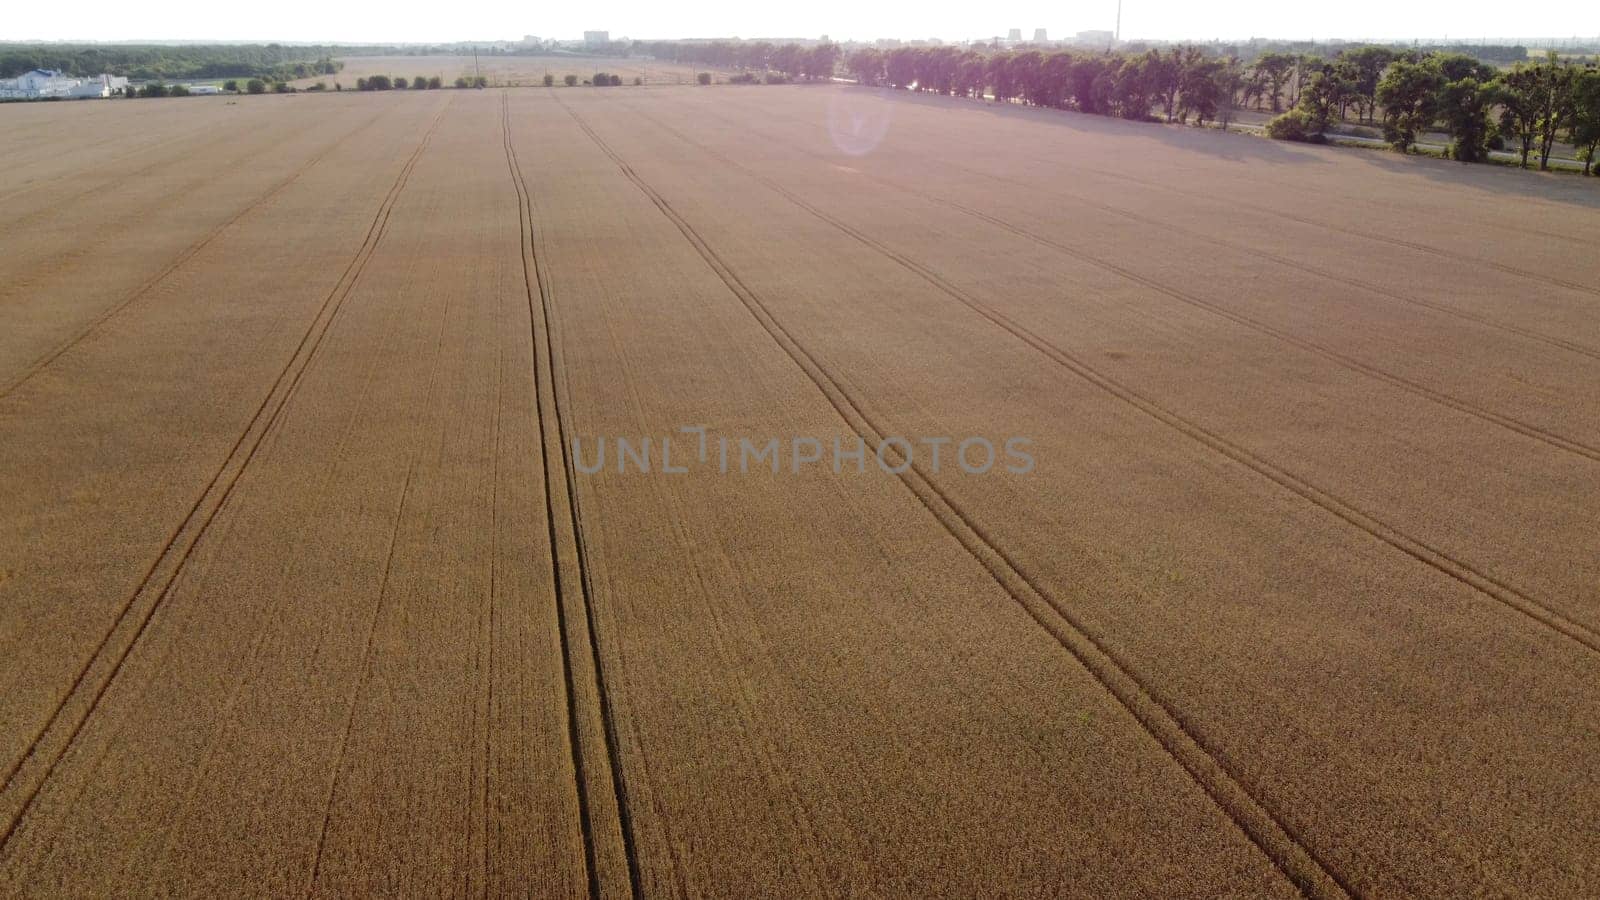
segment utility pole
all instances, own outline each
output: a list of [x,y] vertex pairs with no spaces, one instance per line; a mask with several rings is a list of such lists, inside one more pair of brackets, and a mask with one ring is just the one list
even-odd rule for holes
[[1122,8],[1122,0],[1118,0],[1113,43],[1115,44],[1120,43],[1120,19]]
[[474,44],[473,50],[475,74],[475,82],[474,86],[476,87],[481,80],[481,70],[479,65],[477,48]]

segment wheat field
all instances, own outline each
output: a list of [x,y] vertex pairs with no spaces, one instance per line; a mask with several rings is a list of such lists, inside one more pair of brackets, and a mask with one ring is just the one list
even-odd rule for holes
[[[1600,315],[1599,199],[1584,181],[842,86],[806,85],[304,94],[0,107],[0,711],[0,893],[8,895],[574,895],[1585,896],[1600,885]],[[1026,441],[1028,471],[961,466],[899,445],[935,438]],[[779,456],[723,471],[718,440],[778,441]],[[655,438],[652,472],[619,457],[618,439]],[[834,446],[865,447],[866,466],[828,464]]]

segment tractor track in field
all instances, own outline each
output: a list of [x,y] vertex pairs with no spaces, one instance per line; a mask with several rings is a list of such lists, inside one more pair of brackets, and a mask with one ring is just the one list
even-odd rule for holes
[[[1201,298],[975,208],[921,190],[898,181],[857,170],[862,177],[967,215],[1072,258],[1182,302],[1328,359],[1345,368],[1386,383],[1420,397],[1592,461],[1600,462],[1600,447],[1482,407],[1408,379],[1219,304]],[[1225,248],[1253,255],[1279,264],[1397,300],[1422,306],[1599,360],[1599,350],[1401,294],[1361,280],[1342,276],[1274,254],[1216,238],[1053,188],[1049,191],[1087,206]],[[1027,188],[1036,188],[1019,180],[992,175],[967,167],[926,158],[968,173]],[[789,145],[766,132],[740,125],[746,131],[783,146]],[[649,114],[635,110],[637,114],[684,139],[682,134]],[[823,162],[833,163],[824,155],[796,147],[795,151]],[[712,113],[713,117],[732,124],[730,120]]]
[[[49,205],[0,223],[0,236],[7,235],[35,222],[58,214],[62,208],[94,195],[107,188],[135,183],[140,178],[172,162],[172,158],[163,158],[135,170],[93,185],[83,190],[60,199]],[[325,124],[325,120],[320,119],[308,123],[285,136],[274,135],[274,142],[251,150],[241,157],[228,163],[229,167],[241,167],[293,139]],[[164,208],[196,189],[228,177],[230,173],[227,168],[218,168],[176,191],[162,195],[154,209]],[[207,156],[215,147],[239,136],[238,132],[226,130],[214,130],[212,139],[186,150],[185,155]],[[137,210],[123,217],[117,224],[144,217],[145,210]]]
[[[1027,574],[1011,556],[913,461],[897,476],[952,537],[980,563],[1000,587],[1095,678],[1297,888],[1311,897],[1354,896],[1354,888],[1318,858],[1296,831],[1250,792],[1177,712],[1160,699],[1146,682],[1043,585]],[[674,207],[627,164],[575,111],[557,99],[585,133],[680,232],[735,297],[815,385],[839,415],[869,446],[882,447],[887,433],[872,420],[839,381],[785,327],[730,266]]]
[[[535,399],[543,460],[545,503],[567,699],[568,739],[574,764],[587,871],[587,888],[592,899],[602,895],[597,847],[576,698],[576,688],[569,628],[568,602],[580,604],[594,676],[607,761],[632,897],[640,897],[643,891],[624,770],[621,763],[618,732],[609,692],[594,609],[590,567],[572,461],[568,452],[567,421],[556,390],[550,288],[536,250],[537,234],[531,189],[527,185],[516,154],[507,96],[502,92],[502,129],[507,162],[518,197],[521,254],[534,354]],[[554,500],[549,445],[552,436],[559,442],[561,465],[559,478],[564,484],[578,572],[577,585],[572,585],[563,577]],[[548,412],[545,403],[546,388],[550,399]],[[542,319],[544,341],[539,341]]]
[[[904,153],[958,171],[1036,192],[1042,192],[1069,199],[1078,204],[1219,247],[1257,257],[1278,265],[1401,302],[1429,309],[1492,329],[1502,331],[1600,361],[1600,349],[1455,308],[1446,304],[1411,296],[1378,284],[1302,262],[1282,255],[1218,237],[1098,201],[1056,186],[1042,187],[1017,178],[995,174],[931,155],[900,149]],[[833,163],[826,155],[803,148],[745,123],[736,123],[744,130],[818,160]],[[884,177],[860,172],[862,176],[962,211],[968,210],[954,202],[901,184]],[[725,123],[736,124],[732,120],[708,109],[707,114]],[[810,124],[792,117],[783,117],[798,124]],[[1154,189],[1154,184],[1141,181],[1136,183]],[[1024,236],[1038,240],[1036,235],[1030,233]]]
[[148,294],[205,249],[228,229],[252,213],[268,204],[349,139],[374,124],[385,115],[385,110],[345,133],[308,159],[290,174],[183,250],[164,267],[93,318],[69,338],[36,359],[0,388],[0,401],[5,399],[95,332],[112,318]]
[[[1084,163],[1065,163],[1076,170],[1164,192],[1189,197],[1219,207],[1234,207],[1257,211],[1262,214],[1363,239],[1416,251],[1475,266],[1483,266],[1525,279],[1600,296],[1600,287],[1563,279],[1504,263],[1500,263],[1421,242],[1340,226],[1307,216],[1301,216],[1242,200],[1226,200],[1203,193],[1116,171],[1093,167]],[[1057,167],[1063,163],[1061,157],[1031,157],[1036,162]],[[1540,232],[1547,237],[1554,237],[1571,242],[1572,236]],[[1521,232],[1509,226],[1491,226]]]
[[[1163,187],[1161,189],[1204,200],[1211,203],[1230,205],[1278,218],[1342,234],[1419,252],[1460,263],[1489,268],[1527,280],[1600,297],[1600,287],[1573,281],[1494,261],[1422,243],[1368,231],[1331,224],[1327,222],[1278,210],[1262,205],[1238,200],[1226,201],[1190,191]],[[1134,180],[1120,174],[1094,169],[1087,169],[1097,175]],[[1152,183],[1137,182],[1149,187],[1158,187]]]
[[[1584,237],[1536,228],[1526,228],[1494,222],[1479,223],[1479,227],[1522,235],[1531,234],[1580,246],[1587,246],[1588,242]],[[1369,208],[1386,214],[1403,213],[1415,214],[1416,210],[1405,205],[1362,197],[1361,202]],[[1273,184],[1287,191],[1302,191],[1304,186],[1273,180]],[[1090,115],[1100,118],[1111,118],[1064,109],[1054,109],[1053,112],[1064,112],[1070,115]],[[1335,141],[1343,139],[1365,140],[1358,136],[1333,134],[1329,137]],[[1330,202],[1341,202],[1349,198],[1323,193],[1322,197]],[[1373,127],[1382,123],[1356,121],[1355,126]],[[1175,123],[1160,123],[1166,127],[1188,128],[1188,126]],[[1235,120],[1234,124],[1252,127],[1247,123],[1242,123]],[[1155,187],[1156,182],[1145,182],[1148,186]],[[1440,211],[1436,208],[1429,213],[1437,215]],[[1220,202],[1216,198],[1212,198],[1214,202]]]
[[[427,441],[427,432],[418,424],[416,437],[408,453],[407,468],[385,552],[377,596],[365,632],[360,673],[347,704],[345,720],[336,749],[316,842],[303,896],[309,898],[314,892],[321,869],[328,834],[337,801],[346,757],[357,716],[371,679],[377,654],[377,635],[390,590],[396,553],[424,445]],[[432,363],[429,370],[427,383],[422,392],[421,410],[427,411],[439,408],[437,393],[441,365],[444,355],[444,338],[450,322],[451,305],[448,296],[442,306]],[[428,532],[425,514],[423,532]]]
[[[1223,239],[1128,210],[1095,201],[1081,195],[1051,187],[1050,192],[1083,205],[1219,247],[1246,254],[1315,276],[1397,301],[1437,311],[1450,316],[1522,337],[1596,360],[1600,360],[1600,349],[1455,308],[1445,304],[1408,295],[1378,284],[1298,261],[1285,256]],[[952,163],[945,163],[958,170],[1037,191],[1038,186]]]
[[[108,218],[96,223],[96,233],[113,240],[117,235],[141,228],[149,216],[184,204],[193,194],[231,177],[227,171],[215,171],[162,194],[149,205],[129,210],[113,218]],[[74,269],[74,264],[101,249],[97,242],[79,242],[71,243],[66,250],[37,260],[28,269],[11,275],[0,295],[0,303],[15,303],[28,296],[39,283]],[[242,166],[313,130],[315,124],[307,124],[284,137],[246,152],[236,163]],[[0,236],[11,230],[0,226]]]
[[1081,378],[1214,451],[1241,464],[1379,540],[1463,584],[1574,641],[1591,652],[1600,653],[1600,632],[1563,614],[1541,600],[1458,557],[1438,549],[1258,455],[1226,437],[1172,411],[1105,374],[999,310],[970,295],[934,271],[817,208],[779,184],[710,149],[655,119],[655,124],[785,197],[791,202],[904,267]]
[[[206,125],[147,146],[134,149],[99,164],[102,169],[110,169],[124,160],[147,153],[151,153],[171,145],[184,143],[192,136],[211,129],[212,125]],[[118,177],[131,177],[141,175],[169,162],[171,158],[162,158],[124,175],[105,179],[82,191],[56,201],[46,208],[53,210],[90,194],[116,181]],[[56,183],[77,177],[77,172],[68,172],[35,182],[27,183],[0,196],[0,203],[13,198]],[[81,149],[87,150],[122,140],[124,136],[116,135]]]
[[[363,647],[361,670],[347,707],[344,725],[337,744],[312,859],[302,897],[311,897],[320,873],[328,833],[336,803],[345,757],[359,707],[374,665],[376,636],[388,593],[393,568],[394,556],[416,472],[418,451],[412,450],[385,553],[377,598],[367,626]],[[431,380],[425,393],[431,396],[436,380]],[[435,379],[437,374],[437,356],[434,371]]]
[[[1088,165],[1071,163],[1072,168],[1102,177],[1134,184],[1147,188],[1189,197],[1211,205],[1251,210],[1268,216],[1370,241],[1430,255],[1460,263],[1489,268],[1524,279],[1600,297],[1600,287],[1585,284],[1415,241],[1333,224],[1314,218],[1287,212],[1264,205],[1241,200],[1228,200],[1203,193]],[[1038,162],[1061,166],[1061,160],[1035,157]]]
[[[84,728],[187,565],[195,549],[221,511],[269,433],[274,430],[340,310],[384,237],[392,210],[449,105],[448,101],[438,112],[398,174],[371,221],[362,245],[323,301],[292,354],[215,473],[116,614],[112,622],[26,748],[8,768],[0,784],[0,815],[5,817],[4,831],[0,831],[0,855],[4,852],[57,767]],[[65,731],[64,738],[46,760],[41,759],[42,746],[53,731]],[[23,788],[16,788],[18,776],[35,760],[40,759],[40,770]],[[75,696],[86,698],[82,708],[68,718],[67,708]],[[119,630],[132,632],[116,649],[111,646]],[[23,792],[19,802],[5,802],[15,789]],[[100,678],[90,678],[97,665],[106,670]],[[145,604],[138,601],[147,595],[152,598]]]
[[[495,716],[495,694],[494,690],[495,658],[494,648],[499,590],[500,514],[499,491],[501,482],[502,428],[505,366],[505,349],[497,340],[496,352],[494,406],[491,449],[490,516],[491,526],[490,541],[489,589],[486,601],[486,617],[484,637],[484,734],[481,767],[482,810],[481,815],[480,880],[484,898],[490,895],[490,847],[492,831],[492,744]],[[498,299],[494,320],[497,339],[505,320],[504,293]]]

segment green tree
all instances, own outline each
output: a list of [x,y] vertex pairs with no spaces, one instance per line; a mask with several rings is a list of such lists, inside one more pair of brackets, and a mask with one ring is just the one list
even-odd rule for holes
[[1543,107],[1541,77],[1537,68],[1519,64],[1501,75],[1501,103],[1500,130],[1505,136],[1517,139],[1520,145],[1520,168],[1527,168],[1530,154],[1539,135]]
[[1310,54],[1293,55],[1294,66],[1289,79],[1289,105],[1293,107],[1299,104],[1301,94],[1308,85],[1313,74],[1321,69],[1323,61],[1320,57]]
[[957,63],[955,89],[958,95],[978,99],[983,98],[987,80],[988,67],[982,54],[969,51],[959,57]]
[[[1119,115],[1125,118],[1148,118],[1152,102],[1146,99],[1146,105],[1142,116],[1135,116],[1136,110],[1123,106],[1120,99],[1124,85],[1123,74],[1130,64],[1119,57],[1108,57],[1096,70],[1089,88],[1089,102],[1093,109],[1104,115]],[[1146,98],[1152,95],[1146,94]]]
[[[1159,67],[1159,62],[1149,55],[1129,57],[1114,69],[1097,60],[1086,68],[1082,63],[1075,67],[1073,85],[1074,97],[1080,111],[1109,115],[1113,113],[1125,119],[1141,121],[1150,119],[1157,91],[1153,81],[1152,69]],[[1096,78],[1102,87],[1109,83],[1111,89],[1108,97],[1097,96]],[[1093,72],[1086,87],[1082,78]]]
[[1419,133],[1431,124],[1434,119],[1440,80],[1438,69],[1424,63],[1401,60],[1392,64],[1377,87],[1377,100],[1384,108],[1384,129],[1386,139],[1403,153],[1407,153],[1415,143]]
[[1286,53],[1270,52],[1261,55],[1254,64],[1254,70],[1261,75],[1265,83],[1265,95],[1270,99],[1272,112],[1281,112],[1281,99],[1284,86],[1295,67],[1296,61],[1294,57]]
[[984,80],[996,102],[1003,103],[1009,102],[1015,95],[1015,86],[1011,71],[1012,54],[1005,52],[989,55],[984,62],[985,69]]
[[265,83],[262,79],[256,78],[252,78],[247,81],[246,89],[249,94],[263,94],[266,89]]
[[1319,135],[1325,132],[1336,112],[1343,106],[1349,94],[1349,84],[1341,78],[1335,65],[1323,62],[1307,64],[1307,74],[1304,86],[1299,92],[1295,108],[1305,112],[1308,125],[1313,133]]
[[553,86],[555,80],[553,74],[546,73],[543,77],[543,85],[547,87]]
[[443,85],[442,76],[430,76],[427,81],[427,85],[428,89],[433,90],[441,89]]
[[1452,139],[1450,155],[1461,162],[1475,162],[1488,158],[1489,142],[1494,132],[1491,122],[1491,110],[1498,100],[1498,85],[1491,79],[1486,81],[1470,75],[1444,84],[1438,94],[1437,111]]
[[160,82],[153,82],[142,86],[139,90],[139,96],[145,98],[158,98],[167,96],[168,92],[166,85]]
[[[1395,60],[1395,53],[1386,47],[1364,47],[1353,50],[1347,50],[1341,53],[1341,59],[1347,62],[1353,71],[1353,95],[1358,108],[1358,117],[1370,123],[1375,115],[1377,86],[1386,69]],[[1360,115],[1363,108],[1366,115]]]
[[841,52],[840,46],[831,42],[818,44],[805,53],[801,61],[802,74],[809,80],[827,80],[833,77]]
[[1230,56],[1217,67],[1213,74],[1216,85],[1219,102],[1216,119],[1223,130],[1228,130],[1233,121],[1235,111],[1246,88],[1247,80],[1242,63],[1238,58]]
[[[1204,126],[1206,122],[1215,119],[1223,102],[1224,87],[1223,74],[1227,68],[1227,61],[1201,58],[1193,61],[1186,65],[1182,78],[1179,104],[1178,119],[1179,123],[1186,123],[1190,114],[1196,115],[1197,124]],[[1227,92],[1230,106],[1232,91],[1230,87]]]
[[1184,60],[1179,48],[1174,47],[1169,54],[1164,54],[1158,49],[1148,50],[1143,63],[1143,75],[1145,84],[1161,104],[1164,116],[1170,121],[1176,117],[1178,106],[1178,98],[1182,85]]
[[[1036,50],[1029,50],[1015,54],[1010,60],[1009,67],[1018,95],[1026,102],[1032,104],[1041,96],[1042,79],[1041,74],[1044,63],[1043,54]],[[918,87],[923,87],[919,82]]]
[[846,59],[845,68],[861,85],[876,86],[882,83],[884,76],[884,56],[878,49],[869,47],[854,51]]
[[[1072,99],[1079,112],[1093,112],[1100,115],[1110,115],[1110,94],[1114,93],[1109,87],[1115,85],[1115,78],[1101,82],[1101,78],[1118,58],[1103,56],[1080,56],[1072,65]],[[1100,82],[1103,90],[1096,90],[1096,82]]]
[[1473,57],[1457,53],[1443,53],[1431,56],[1423,63],[1438,72],[1439,84],[1434,113],[1452,137],[1449,155],[1463,162],[1475,162],[1487,158],[1493,130],[1490,121],[1491,110],[1499,101],[1499,87],[1495,80],[1496,70]]
[[[697,84],[704,86],[705,85],[710,85],[712,80],[711,72],[699,72],[696,76]],[[567,76],[570,78],[573,76]]]
[[1570,122],[1569,138],[1577,150],[1579,157],[1585,162],[1584,175],[1591,174],[1597,151],[1600,147],[1600,69],[1591,67],[1580,71],[1573,86],[1573,110]]
[[230,93],[237,93],[239,90],[239,85],[237,80],[230,80],[224,81],[223,90]]
[[392,85],[394,89],[401,90],[408,89],[410,85],[406,77],[401,76],[393,79]]
[[793,43],[787,43],[776,48],[773,52],[771,62],[773,68],[783,72],[792,79],[800,78],[804,70],[804,59],[806,55],[806,51],[798,45]]
[[1547,170],[1550,157],[1559,131],[1569,126],[1576,115],[1577,90],[1583,70],[1574,65],[1559,60],[1552,49],[1544,66],[1549,89],[1547,105],[1540,121],[1540,170]]
[[1521,146],[1521,167],[1526,168],[1530,154],[1537,148],[1541,170],[1546,170],[1556,135],[1575,115],[1576,90],[1581,78],[1581,70],[1558,59],[1553,50],[1543,62],[1517,65],[1501,76],[1501,129],[1503,133],[1518,140]]
[[[574,74],[566,74],[563,79],[564,84],[569,87],[576,86],[578,82],[578,77]],[[708,81],[701,83],[710,83]]]

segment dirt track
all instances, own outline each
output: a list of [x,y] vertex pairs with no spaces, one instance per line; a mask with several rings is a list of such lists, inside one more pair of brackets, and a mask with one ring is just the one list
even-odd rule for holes
[[[1588,182],[1050,113],[819,86],[594,91],[533,89],[0,107],[0,205],[0,879],[4,893],[804,894],[1589,895],[1600,884],[1600,393],[1600,268],[1591,249],[1600,203]],[[902,472],[769,471],[587,472],[573,441],[671,435],[680,455],[699,424],[717,436],[881,442],[892,436],[1028,437],[1033,472],[973,474],[917,456]]]

